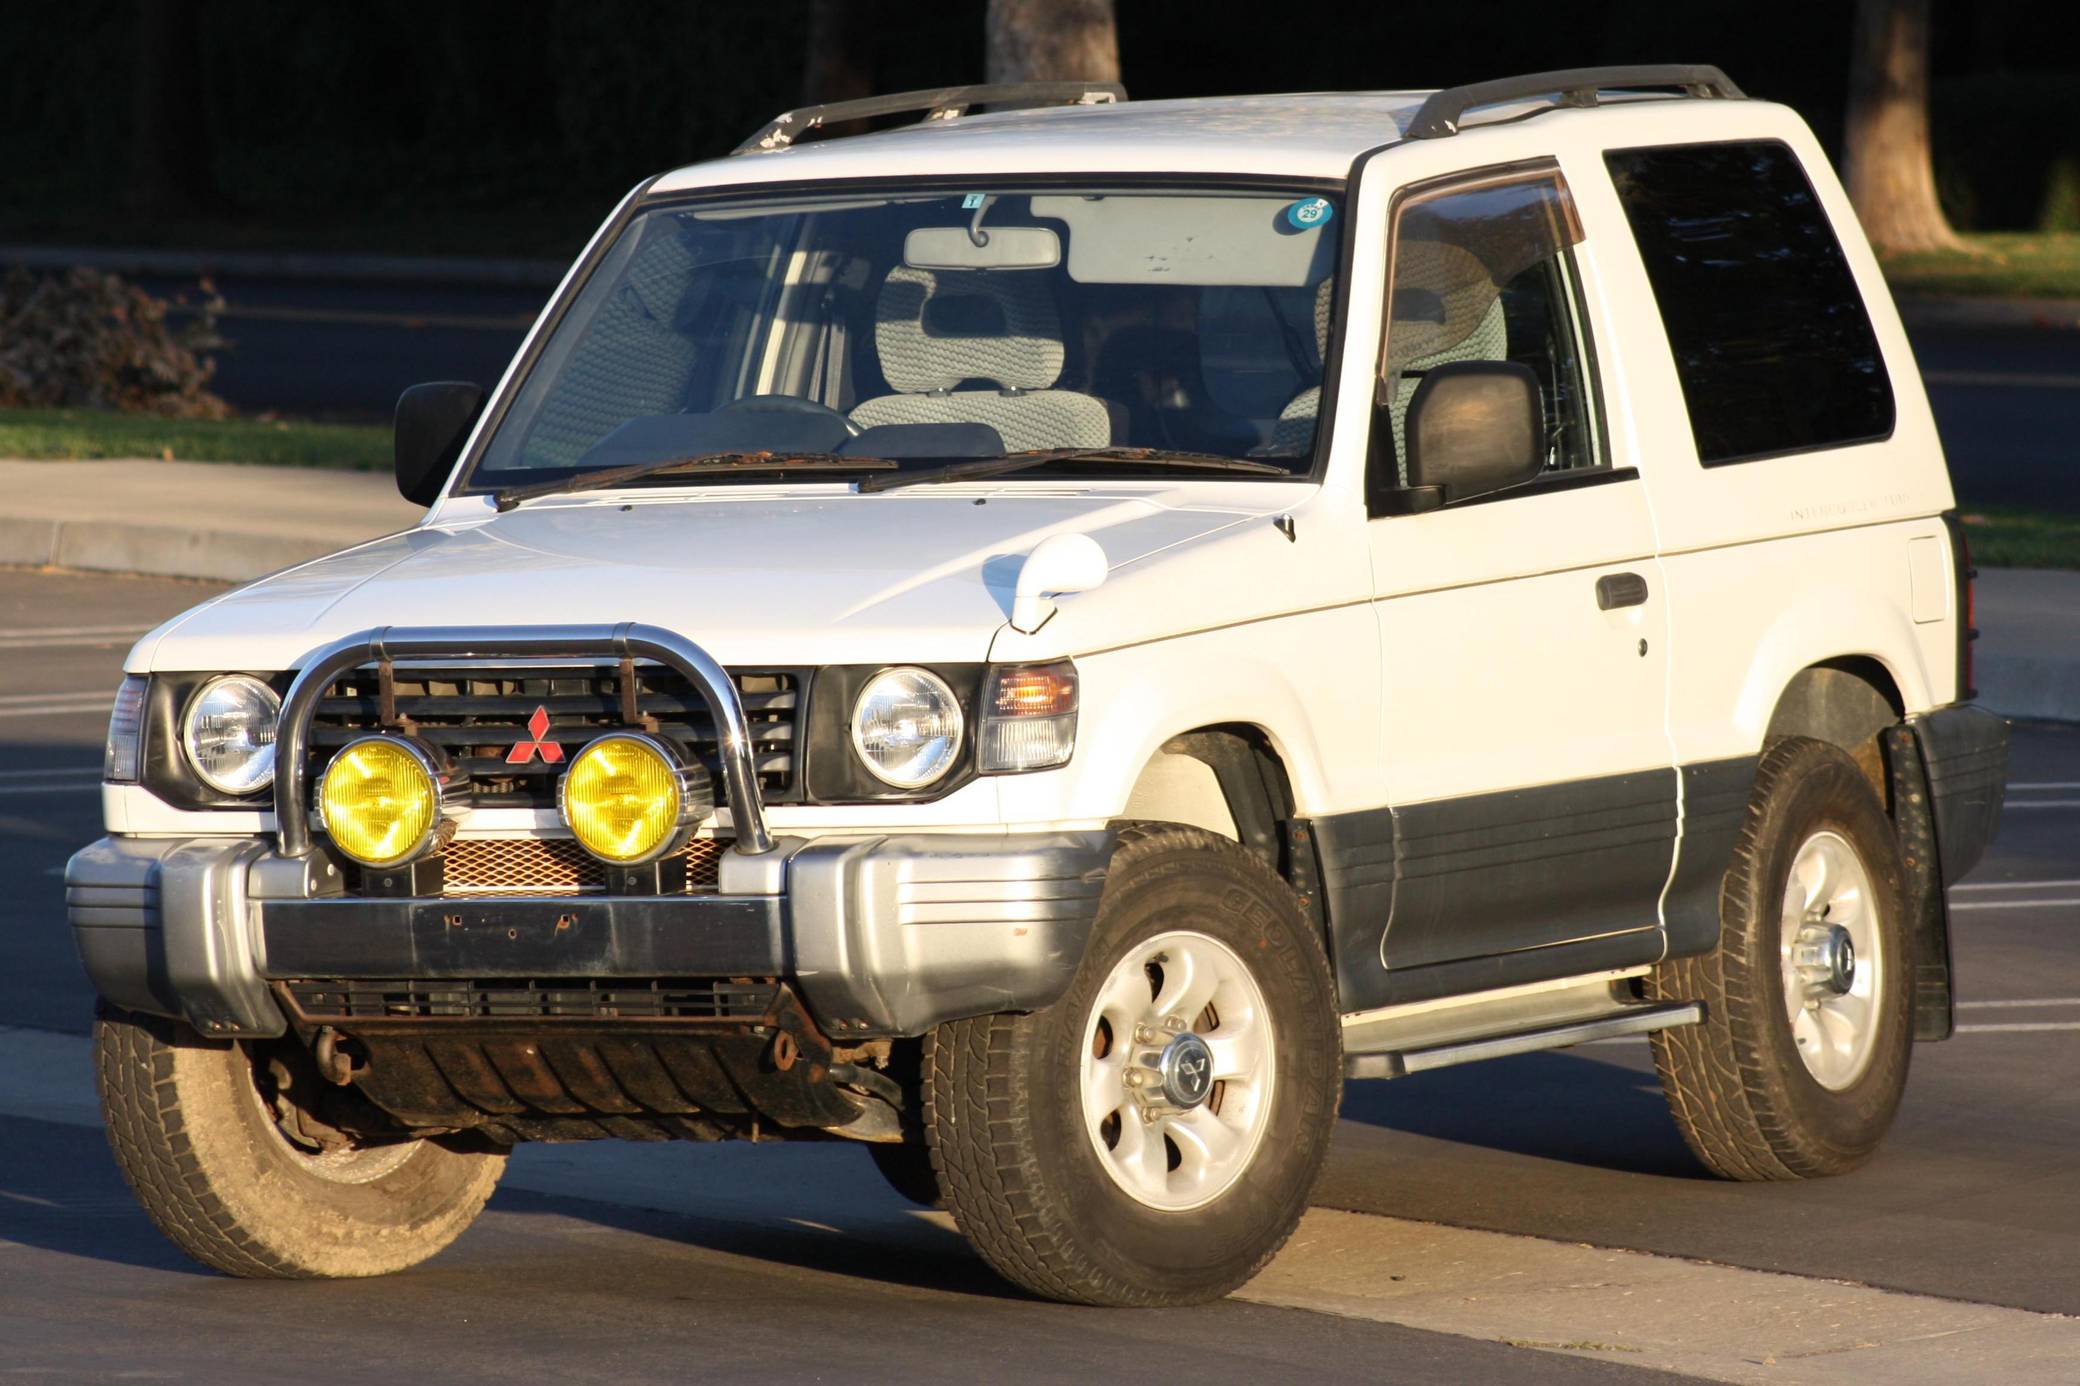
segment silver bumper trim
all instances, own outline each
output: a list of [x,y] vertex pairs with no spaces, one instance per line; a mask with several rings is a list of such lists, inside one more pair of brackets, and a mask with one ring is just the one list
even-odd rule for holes
[[[735,868],[743,881],[769,887],[738,902],[765,901],[774,941],[770,953],[833,1037],[915,1036],[948,1019],[1044,1007],[1065,992],[1081,962],[1102,894],[1114,834],[1093,831],[994,835],[943,833],[781,841],[779,849]],[[340,895],[339,877],[273,851],[265,838],[146,839],[115,837],[96,842],[75,855],[66,869],[68,915],[86,971],[102,995],[125,1008],[186,1019],[205,1035],[281,1035],[284,1019],[269,989],[265,901],[320,899],[341,930],[355,928],[358,900]],[[666,950],[612,949],[589,961],[587,974],[618,975],[644,958],[673,957],[674,975],[701,975],[703,920],[713,927],[716,899],[695,896],[681,914],[668,897],[653,897],[642,924]],[[359,975],[397,963],[397,976],[423,975],[440,951],[400,945],[384,954],[376,927],[412,901],[368,901],[368,933],[353,936],[358,946],[377,950]],[[511,945],[489,942],[498,955],[470,954],[466,975],[503,975],[500,965],[538,966],[544,957],[524,923],[541,899],[516,899]],[[498,911],[501,897],[472,897],[471,917]],[[734,974],[744,962],[718,952],[711,962]]]

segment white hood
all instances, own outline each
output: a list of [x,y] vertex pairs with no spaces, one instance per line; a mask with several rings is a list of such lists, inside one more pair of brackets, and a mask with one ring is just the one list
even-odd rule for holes
[[1008,614],[1019,564],[1040,540],[1068,529],[1090,533],[1115,567],[1279,508],[1290,488],[1229,485],[1092,490],[954,487],[878,495],[763,488],[754,493],[555,499],[486,518],[411,530],[259,580],[176,618],[138,643],[127,665],[132,670],[287,670],[318,645],[374,626],[650,623],[683,633],[728,665],[981,661]]

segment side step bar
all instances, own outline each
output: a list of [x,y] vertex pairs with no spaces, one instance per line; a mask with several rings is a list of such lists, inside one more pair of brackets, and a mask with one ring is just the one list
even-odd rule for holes
[[1634,1035],[1703,1021],[1705,1009],[1702,1001],[1631,1005],[1609,1015],[1482,1038],[1400,1051],[1347,1054],[1346,1075],[1349,1079],[1391,1078],[1465,1063],[1575,1045],[1589,1041]]

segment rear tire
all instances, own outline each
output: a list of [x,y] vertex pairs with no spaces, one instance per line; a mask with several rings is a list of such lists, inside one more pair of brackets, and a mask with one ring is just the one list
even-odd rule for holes
[[1181,1305],[1218,1298],[1245,1283],[1281,1248],[1304,1212],[1327,1149],[1341,1092],[1342,1066],[1334,986],[1319,937],[1285,882],[1231,841],[1195,828],[1138,825],[1120,834],[1098,918],[1076,978],[1060,1001],[1034,1014],[988,1016],[941,1025],[926,1038],[925,1122],[946,1205],[980,1254],[1007,1279],[1037,1294],[1068,1302],[1122,1306]]
[[288,1139],[263,1103],[247,1051],[239,1044],[205,1041],[183,1024],[104,1007],[95,1027],[97,1077],[108,1136],[118,1165],[152,1222],[189,1256],[223,1273],[244,1278],[327,1278],[376,1276],[408,1268],[447,1247],[475,1220],[503,1173],[505,1155],[455,1152],[423,1139],[322,1154],[305,1152]]
[[[1868,1161],[1893,1122],[1906,1082],[1911,1047],[1912,970],[1904,927],[1905,891],[1894,830],[1868,778],[1846,752],[1826,743],[1795,737],[1770,746],[1761,760],[1753,799],[1723,887],[1720,942],[1712,953],[1665,963],[1647,980],[1652,1000],[1704,1000],[1706,1021],[1653,1034],[1656,1070],[1678,1127],[1697,1158],[1720,1177],[1739,1180],[1791,1180],[1845,1173]],[[1852,944],[1847,977],[1827,966],[1837,934]]]

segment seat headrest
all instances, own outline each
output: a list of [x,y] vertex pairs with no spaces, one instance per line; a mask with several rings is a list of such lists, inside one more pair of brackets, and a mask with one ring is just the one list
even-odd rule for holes
[[1050,388],[1061,375],[1065,352],[1058,312],[1046,277],[1033,271],[926,270],[899,265],[888,273],[877,300],[875,337],[882,373],[892,389],[905,394],[949,390],[968,378],[990,379],[1010,388],[1033,390]]
[[1500,291],[1481,260],[1462,248],[1438,241],[1402,240],[1395,250],[1392,314],[1388,348],[1389,370],[1448,351],[1479,331],[1497,303]]

